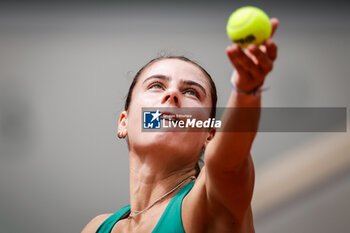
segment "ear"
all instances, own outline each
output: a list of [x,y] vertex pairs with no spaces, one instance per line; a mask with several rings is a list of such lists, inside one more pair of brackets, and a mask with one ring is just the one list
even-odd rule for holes
[[123,111],[120,115],[118,123],[118,136],[119,134],[122,138],[126,137],[127,133],[127,120],[128,114],[127,116],[127,111]]
[[205,142],[204,143],[203,148],[205,149],[208,144],[215,135],[216,134],[216,130],[215,128],[211,128],[208,133],[208,137],[207,137]]

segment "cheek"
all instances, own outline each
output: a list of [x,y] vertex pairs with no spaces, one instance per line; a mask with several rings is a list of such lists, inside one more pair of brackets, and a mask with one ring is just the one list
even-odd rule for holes
[[161,92],[142,92],[134,96],[133,103],[132,103],[134,108],[138,108],[141,109],[147,107],[159,106],[160,102],[161,102],[162,94]]
[[141,114],[142,108],[136,103],[138,102],[133,100],[135,100],[134,98],[130,105],[128,112],[127,119],[127,129],[129,138],[132,138],[140,134],[141,129],[140,124],[141,126]]
[[198,156],[202,150],[204,146],[205,141],[207,136],[205,134],[197,132],[189,132],[181,141],[181,147],[183,151],[184,149],[184,154],[186,154],[189,156],[191,156],[191,159],[196,160],[198,159]]

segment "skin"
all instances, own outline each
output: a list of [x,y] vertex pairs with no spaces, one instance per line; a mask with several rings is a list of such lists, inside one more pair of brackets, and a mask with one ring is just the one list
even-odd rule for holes
[[[226,111],[223,116],[223,127],[230,127],[244,123],[251,124],[253,128],[252,132],[216,132],[212,130],[205,132],[165,132],[145,133],[141,132],[141,107],[211,107],[210,86],[204,75],[199,68],[192,64],[176,59],[165,59],[157,62],[145,69],[135,87],[129,110],[121,113],[119,121],[118,132],[128,137],[130,162],[130,204],[132,210],[141,210],[185,179],[196,173],[194,168],[201,150],[205,149],[205,166],[202,170],[193,188],[184,199],[182,206],[182,217],[184,229],[187,233],[206,232],[254,232],[251,204],[254,184],[254,167],[250,152],[253,141],[256,135],[260,114],[247,115],[241,112]],[[241,91],[249,91],[263,83],[267,74],[273,69],[273,63],[277,56],[277,44],[270,38],[265,44],[259,46],[251,45],[244,51],[235,45],[229,46],[226,50],[229,59],[235,68],[232,80]],[[151,232],[157,223],[170,200],[176,193],[176,191],[145,212],[133,218],[126,218],[117,222],[111,232]],[[261,98],[242,94],[232,91],[227,104],[228,108],[241,107],[261,107]],[[112,214],[104,214],[96,217],[88,223],[82,233],[95,232],[99,225]],[[206,95],[197,85],[185,84],[189,80],[194,82],[206,89]],[[274,33],[278,25],[278,20],[274,18],[271,21]],[[162,75],[161,79],[153,75]]]

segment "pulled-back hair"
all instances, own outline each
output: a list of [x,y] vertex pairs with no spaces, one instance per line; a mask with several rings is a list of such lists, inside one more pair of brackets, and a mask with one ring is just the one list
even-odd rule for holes
[[161,56],[156,58],[155,58],[150,61],[139,70],[134,77],[129,89],[126,99],[124,109],[125,110],[127,111],[131,102],[133,90],[140,76],[144,70],[152,64],[153,64],[158,61],[168,59],[176,59],[191,63],[192,64],[198,67],[204,74],[208,81],[210,85],[211,99],[212,103],[212,107],[210,115],[210,118],[215,118],[216,114],[217,94],[215,83],[213,81],[210,75],[205,69],[195,62],[183,56]]

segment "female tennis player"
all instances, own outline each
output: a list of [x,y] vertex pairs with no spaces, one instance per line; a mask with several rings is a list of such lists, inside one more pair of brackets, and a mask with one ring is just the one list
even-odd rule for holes
[[[162,57],[153,60],[144,66],[136,75],[130,87],[124,110],[120,116],[118,128],[118,137],[126,139],[129,148],[130,166],[130,204],[111,214],[102,214],[91,220],[83,229],[83,233],[131,232],[144,233],[197,233],[254,232],[251,204],[254,184],[254,168],[250,150],[258,128],[259,114],[246,116],[239,112],[225,111],[222,120],[222,127],[231,127],[238,124],[251,124],[253,130],[249,132],[217,132],[213,129],[199,132],[158,132],[150,133],[141,131],[141,107],[171,107],[176,108],[195,107],[212,108],[210,116],[215,117],[216,99],[216,88],[209,74],[196,63],[183,57]],[[262,46],[251,45],[244,51],[234,44],[225,49],[229,59],[235,68],[231,81],[234,87],[227,104],[228,108],[244,107],[249,108],[260,108],[261,98],[259,91],[267,75],[273,69],[273,63],[277,56],[277,44],[270,38]],[[204,149],[205,165],[200,171],[196,162]],[[278,20],[274,17],[271,21],[274,34],[278,24]]]

